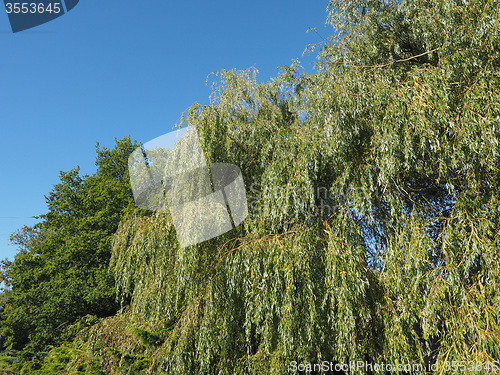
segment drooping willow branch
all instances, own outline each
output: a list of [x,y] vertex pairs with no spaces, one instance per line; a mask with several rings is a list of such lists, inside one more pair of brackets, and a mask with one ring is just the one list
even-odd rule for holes
[[441,48],[439,47],[432,50],[416,55],[404,59],[394,60],[389,62],[385,64],[379,65],[359,65],[345,62],[333,61],[327,61],[323,63],[328,64],[336,64],[360,68],[365,68],[374,69],[383,68],[391,65],[397,63],[408,61],[419,58],[426,55],[433,53],[439,50]]

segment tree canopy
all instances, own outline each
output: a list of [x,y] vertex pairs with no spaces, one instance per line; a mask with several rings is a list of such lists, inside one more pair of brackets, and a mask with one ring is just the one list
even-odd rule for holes
[[[296,62],[283,67],[277,78],[258,83],[255,69],[220,72],[209,105],[192,105],[180,122],[197,130],[208,162],[233,163],[241,168],[246,187],[250,213],[242,225],[224,235],[196,245],[180,248],[169,212],[122,218],[113,238],[110,264],[121,301],[121,312],[81,331],[75,340],[48,354],[47,369],[61,352],[72,353],[63,365],[67,373],[87,372],[169,374],[280,374],[308,372],[306,365],[329,363],[344,365],[352,363],[391,364],[400,373],[436,372],[461,373],[465,368],[474,373],[489,373],[500,359],[499,180],[500,94],[500,3],[495,0],[400,0],[330,0],[327,20],[334,28],[334,34],[319,46],[317,74],[304,73]],[[351,373],[386,373],[387,368],[361,366]],[[313,373],[329,373],[322,368],[309,367]]]
[[111,238],[123,216],[136,210],[130,190],[127,165],[128,155],[137,145],[124,137],[112,151],[97,145],[96,174],[89,176],[81,176],[78,168],[60,174],[60,180],[46,198],[48,212],[40,217],[41,221],[33,227],[24,227],[10,238],[20,249],[13,262],[5,264],[4,271],[12,289],[7,293],[3,304],[4,332],[8,338],[10,347],[17,350],[25,349],[32,353],[47,350],[47,345],[58,345],[71,337],[71,326],[77,319],[89,314],[102,317],[114,314],[118,308],[113,278],[108,266],[111,254]]

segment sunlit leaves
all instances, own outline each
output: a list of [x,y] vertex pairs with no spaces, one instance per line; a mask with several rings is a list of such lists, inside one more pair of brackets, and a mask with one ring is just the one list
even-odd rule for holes
[[[194,246],[179,248],[168,212],[149,216],[131,216],[122,221],[114,237],[112,264],[125,313],[113,319],[129,319],[129,328],[140,323],[165,332],[166,340],[151,354],[150,373],[287,373],[290,361],[309,363],[368,360],[374,363],[434,363],[438,361],[500,361],[499,260],[499,180],[500,96],[499,6],[497,1],[422,1],[329,1],[329,19],[338,32],[327,41],[319,55],[318,74],[304,74],[295,62],[270,82],[257,83],[256,70],[220,72],[214,85],[214,92],[209,105],[192,105],[180,122],[196,128],[208,161],[233,163],[241,167],[247,191],[250,215],[240,227],[220,237]],[[83,340],[98,347],[99,338],[109,334],[106,321]]]

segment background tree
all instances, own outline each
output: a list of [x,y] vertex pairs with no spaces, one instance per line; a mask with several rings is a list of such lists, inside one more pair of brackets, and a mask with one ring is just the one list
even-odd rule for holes
[[31,353],[46,350],[47,345],[56,345],[71,337],[70,325],[77,319],[89,314],[101,317],[114,314],[118,308],[113,277],[108,268],[111,251],[111,238],[123,216],[135,210],[131,194],[128,175],[128,155],[138,146],[127,138],[116,142],[115,148],[110,150],[96,146],[97,156],[96,160],[97,172],[90,176],[80,176],[78,168],[60,174],[60,180],[46,198],[48,213],[41,216],[42,221],[31,228],[25,227],[12,236],[12,241],[20,250],[13,262],[4,266],[11,289],[3,303],[3,329],[8,338],[8,342],[13,349],[26,349]]

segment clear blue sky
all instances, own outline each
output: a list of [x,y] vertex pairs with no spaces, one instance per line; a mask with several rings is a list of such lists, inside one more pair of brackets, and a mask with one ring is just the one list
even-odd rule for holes
[[0,129],[2,143],[0,149],[0,258],[14,259],[16,248],[9,244],[9,235],[24,225],[33,225],[36,221],[29,218],[46,212],[45,196],[59,180],[59,170],[67,171],[78,165],[83,173],[92,174],[95,170],[95,142],[110,148],[114,147],[114,140],[129,135],[140,142],[145,142],[170,131],[184,110],[194,103],[208,103],[211,90],[205,83],[209,73],[224,69],[245,69],[254,65],[259,71],[258,80],[267,80],[278,72],[276,68],[298,58],[306,69],[315,56],[301,56],[306,45],[322,41],[317,34],[305,30],[315,26],[324,37],[334,30],[325,26],[327,1],[294,0],[214,1],[112,1],[82,0],[71,12],[51,22],[13,35],[3,5],[0,15],[0,43],[3,58],[0,64]]

